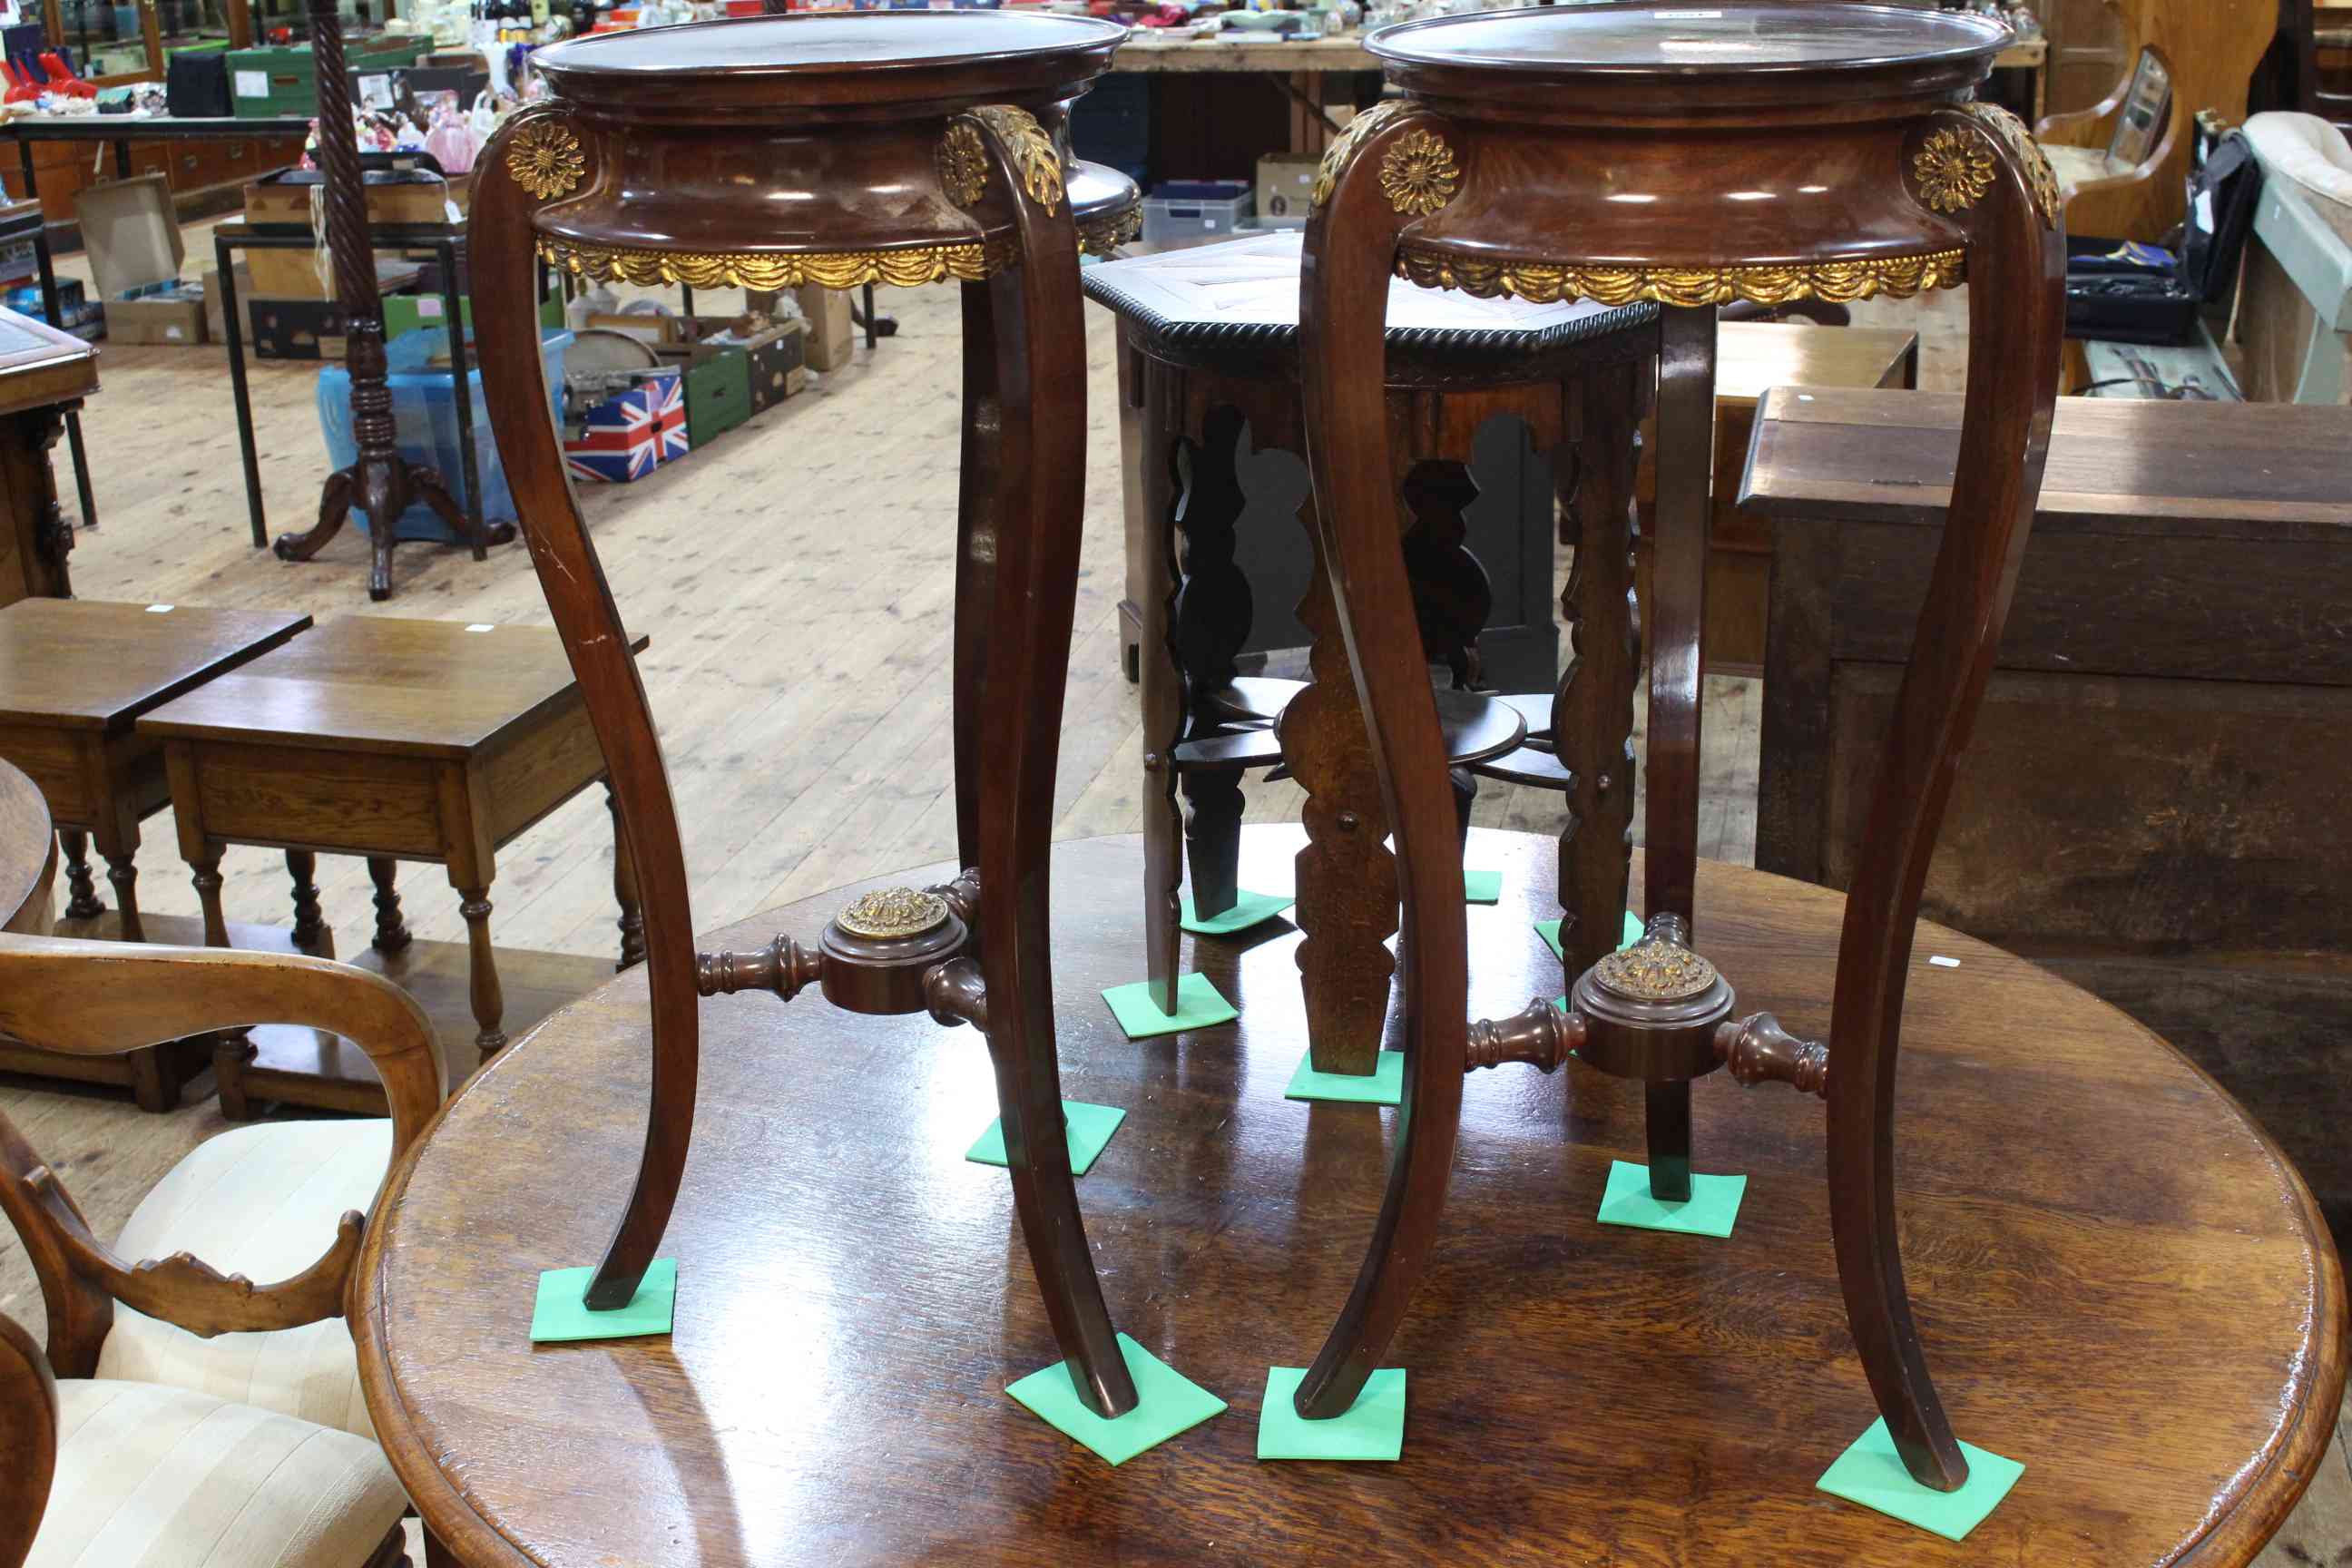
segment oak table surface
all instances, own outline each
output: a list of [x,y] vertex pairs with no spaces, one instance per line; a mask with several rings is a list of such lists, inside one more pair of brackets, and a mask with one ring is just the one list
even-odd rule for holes
[[142,721],[142,733],[202,740],[247,740],[271,744],[463,759],[506,740],[572,694],[574,676],[558,638],[540,628],[363,616],[328,621],[299,642],[195,689]]
[[34,598],[0,609],[0,721],[97,731],[120,727],[247,658],[289,638],[311,623],[306,614]]
[[[706,999],[695,1148],[663,1253],[681,1260],[672,1336],[533,1349],[525,1339],[538,1271],[594,1261],[634,1166],[645,1110],[645,980],[633,972],[565,1011],[484,1070],[394,1177],[362,1258],[355,1327],[373,1422],[429,1525],[471,1563],[1274,1562],[2030,1563],[2244,1563],[2276,1526],[2322,1453],[2344,1374],[2342,1279],[2299,1180],[2212,1082],[2125,1015],[1983,943],[1923,925],[1904,1039],[1902,1199],[1914,1295],[1961,1435],[2028,1465],[2013,1494],[1960,1546],[1817,1493],[1814,1479],[1876,1415],[1846,1331],[1830,1247],[1819,1102],[1712,1076],[1696,1087],[1697,1167],[1749,1175],[1738,1230],[1727,1242],[1598,1226],[1592,1218],[1612,1157],[1640,1157],[1641,1089],[1573,1066],[1549,1079],[1517,1067],[1472,1078],[1445,1228],[1392,1359],[1412,1373],[1402,1464],[1259,1466],[1253,1452],[1267,1365],[1305,1359],[1360,1264],[1393,1113],[1281,1098],[1304,1046],[1291,927],[1191,943],[1189,957],[1242,1009],[1239,1026],[1129,1043],[1095,993],[1134,977],[1137,838],[1055,846],[1055,991],[1064,1094],[1128,1111],[1079,1193],[1118,1321],[1138,1341],[1232,1404],[1227,1413],[1113,1470],[1018,1408],[1003,1387],[1056,1359],[999,1171],[963,1159],[993,1110],[986,1052],[971,1034],[755,996]],[[1710,952],[1794,1030],[1823,1030],[1843,900],[1822,889],[1708,862],[1696,888]],[[1550,839],[1475,831],[1467,863],[1505,871],[1502,904],[1470,910],[1473,1012],[1501,1015],[1562,984],[1528,921],[1549,900]],[[709,945],[750,949],[782,929],[808,939],[855,888],[717,932]],[[1244,847],[1248,886],[1286,890],[1298,829],[1254,827]]]

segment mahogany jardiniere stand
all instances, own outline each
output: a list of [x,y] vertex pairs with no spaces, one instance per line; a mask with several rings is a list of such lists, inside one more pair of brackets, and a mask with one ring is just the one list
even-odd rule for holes
[[[1047,942],[1047,852],[1076,582],[1084,470],[1085,337],[1076,273],[1080,243],[1105,249],[1134,232],[1137,195],[1124,177],[1067,158],[1066,108],[1107,67],[1124,28],[1076,17],[956,12],[757,17],[578,39],[533,58],[554,98],[511,119],[483,154],[470,223],[486,396],[531,553],[608,763],[620,826],[639,875],[646,922],[653,1062],[650,1128],[629,1205],[585,1295],[593,1310],[626,1305],[653,1258],[677,1195],[689,1138],[697,1077],[697,995],[764,988],[788,998],[813,982],[844,1009],[974,1023],[993,1057],[1016,1208],[1053,1326],[1082,1401],[1101,1416],[1122,1415],[1137,1403],[1088,1252],[1062,1127]],[[589,279],[765,289],[961,281],[965,341],[953,725],[961,876],[950,886],[868,896],[842,912],[812,947],[782,937],[761,953],[697,955],[677,822],[646,697],[548,420],[533,302],[534,258]]]
[[[1569,1054],[1648,1085],[1654,1192],[1687,1196],[1689,1081],[1727,1059],[1744,1082],[1777,1077],[1828,1098],[1832,1226],[1848,1317],[1873,1391],[1907,1468],[1927,1487],[1958,1489],[1968,1468],[1930,1381],[1904,1286],[1894,1215],[1892,1121],[1898,1030],[1918,900],[1953,773],[1995,654],[2040,483],[2060,361],[2064,246],[2056,182],[2018,121],[1972,98],[2010,33],[1977,16],[1857,4],[1717,0],[1703,10],[1606,4],[1448,17],[1380,30],[1366,44],[1402,94],[1358,117],[1325,157],[1304,246],[1301,357],[1310,465],[1339,621],[1367,715],[1402,880],[1407,1055],[1405,1096],[1386,1199],[1352,1299],[1297,1392],[1303,1416],[1343,1414],[1381,1359],[1437,1235],[1467,1067],[1518,1059],[1550,1068]],[[1503,1023],[1465,1023],[1465,918],[1441,730],[1418,647],[1393,518],[1382,386],[1382,327],[1391,271],[1425,286],[1532,299],[1656,300],[1664,308],[1658,414],[1662,450],[1708,452],[1716,307],[1736,300],[1844,300],[1970,283],[1970,349],[1965,430],[1950,515],[1900,693],[1843,925],[1828,1047],[1790,1039],[1767,1015],[1735,1022],[1731,985],[1692,946],[1707,464],[1661,467],[1651,623],[1646,938],[1578,976],[1565,1014],[1544,1001]]]

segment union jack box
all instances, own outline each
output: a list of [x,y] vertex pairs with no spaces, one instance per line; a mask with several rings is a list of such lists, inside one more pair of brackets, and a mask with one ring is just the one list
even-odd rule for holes
[[575,479],[606,482],[631,482],[688,454],[689,445],[682,372],[673,369],[646,375],[637,385],[591,408],[584,416],[584,430],[566,437],[564,445],[568,468]]

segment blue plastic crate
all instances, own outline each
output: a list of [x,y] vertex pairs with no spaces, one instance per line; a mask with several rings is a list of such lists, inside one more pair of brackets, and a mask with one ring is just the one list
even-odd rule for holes
[[[451,376],[446,366],[431,366],[428,362],[447,348],[445,328],[405,332],[387,345],[388,383],[393,397],[398,450],[409,463],[433,468],[444,478],[462,512],[467,504]],[[478,364],[468,368],[468,387],[484,521],[513,521],[518,514],[490,427]],[[318,412],[331,466],[340,469],[355,462],[358,455],[350,406],[350,377],[345,366],[331,363],[320,371],[317,392]],[[551,424],[556,419],[570,331],[542,329],[541,344]],[[417,500],[399,519],[397,538],[455,542],[457,536],[424,502]],[[363,531],[372,524],[363,510],[353,508],[352,518]]]

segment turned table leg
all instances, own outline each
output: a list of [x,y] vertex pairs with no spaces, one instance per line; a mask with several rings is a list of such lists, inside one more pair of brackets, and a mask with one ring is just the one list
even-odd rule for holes
[[459,886],[452,876],[461,899],[460,911],[467,929],[469,957],[469,1004],[478,1026],[477,1044],[480,1058],[486,1061],[508,1043],[502,1026],[503,996],[489,931],[489,919],[492,910],[487,883],[478,887]]
[[373,889],[375,924],[372,945],[378,953],[388,955],[402,952],[413,940],[403,916],[401,900],[396,889],[397,860],[389,857],[370,857],[366,863]]
[[642,962],[646,955],[645,927],[635,868],[625,835],[621,830],[617,805],[608,783],[605,791],[607,807],[613,820],[614,835],[614,893],[619,912],[616,923],[620,935],[620,955],[615,971],[624,971]]
[[[230,947],[222,899],[224,880],[219,868],[225,847],[219,841],[201,838],[192,843],[184,838],[183,852],[190,866],[192,883],[199,901],[205,946],[218,948]],[[248,1033],[242,1028],[218,1031],[213,1037],[215,1075],[221,1111],[227,1121],[249,1121],[253,1112],[243,1079],[242,1067],[256,1052]]]
[[291,935],[292,944],[299,951],[314,956],[333,957],[331,934],[323,920],[320,892],[315,881],[316,854],[310,851],[287,850],[284,856],[292,884],[294,921]]
[[94,826],[91,837],[106,863],[119,916],[119,939],[141,942],[146,940],[139,910],[135,889],[137,875],[135,858],[140,843],[139,825],[125,813],[113,813]]
[[79,828],[60,828],[58,837],[66,864],[69,898],[65,912],[68,919],[83,920],[96,918],[105,911],[96,893],[93,874],[89,859],[89,834]]

